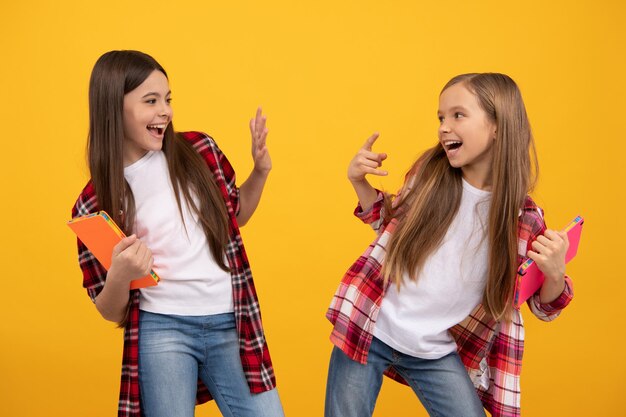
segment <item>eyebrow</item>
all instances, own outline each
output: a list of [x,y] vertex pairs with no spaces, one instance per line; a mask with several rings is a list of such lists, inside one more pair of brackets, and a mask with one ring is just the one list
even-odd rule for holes
[[[452,112],[458,110],[461,110],[467,112],[468,110],[468,109],[464,107],[459,105],[455,105],[448,110]],[[438,115],[442,113],[441,109],[440,111],[439,109],[437,112]]]
[[[141,97],[144,98],[145,98],[149,96],[154,95],[158,97],[161,95],[157,92],[150,92]],[[165,96],[167,96],[171,94],[171,90],[169,90],[166,94]]]

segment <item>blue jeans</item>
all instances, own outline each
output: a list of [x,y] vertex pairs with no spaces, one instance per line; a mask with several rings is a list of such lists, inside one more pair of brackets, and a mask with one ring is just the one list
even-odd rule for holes
[[230,313],[204,316],[181,316],[156,314],[140,310],[139,338],[139,375],[142,409],[146,417],[194,417],[198,377],[206,385],[224,417],[284,417],[282,406],[276,389],[258,394],[251,394],[243,371],[239,351],[239,345],[234,315]]
[[456,351],[437,360],[422,359],[410,356],[397,351],[374,337],[368,355],[368,363],[364,365],[352,360],[338,348],[334,347],[330,362],[326,392],[325,417],[365,417],[372,416],[377,397],[381,388],[384,371],[391,366],[404,378],[418,397],[430,416],[469,417],[485,416],[484,410],[473,385]]

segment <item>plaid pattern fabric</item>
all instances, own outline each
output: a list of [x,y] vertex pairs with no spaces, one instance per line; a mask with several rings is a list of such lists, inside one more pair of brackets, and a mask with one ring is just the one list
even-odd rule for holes
[[[229,230],[230,238],[226,248],[226,254],[231,272],[235,316],[239,335],[239,349],[244,372],[252,394],[274,389],[276,382],[270,356],[263,331],[260,310],[249,264],[236,220],[236,215],[239,209],[239,191],[235,182],[235,173],[232,167],[213,139],[205,134],[197,132],[183,132],[182,137],[191,143],[204,159],[213,175],[226,203],[229,216]],[[141,417],[138,372],[139,290],[132,290],[130,298],[130,317],[124,332],[124,345],[118,417]],[[83,273],[83,285],[93,301],[103,288],[106,280],[106,271],[79,239],[78,242],[79,264]],[[96,193],[93,185],[90,180],[78,198],[72,212],[72,217],[82,216],[98,211]],[[197,404],[211,400],[210,392],[199,379],[198,383]]]
[[[524,328],[520,311],[514,310],[512,320],[508,322],[497,322],[487,314],[482,305],[478,305],[465,320],[449,330],[458,345],[458,352],[485,407],[493,417],[516,417],[520,415],[520,378],[524,339]],[[354,214],[374,229],[378,235],[376,239],[350,268],[343,278],[332,300],[326,316],[334,326],[330,336],[332,343],[354,360],[366,365],[368,352],[372,341],[375,323],[386,288],[380,275],[386,245],[397,224],[395,219],[385,225],[383,221],[383,194],[378,190],[378,197],[371,208],[364,213],[358,205]],[[518,262],[524,261],[531,242],[546,229],[541,209],[528,196],[520,213],[518,231]],[[540,304],[538,292],[527,301],[532,312],[541,320],[548,321],[555,319],[563,308],[572,300],[573,293],[571,280],[566,276],[566,288],[558,298],[549,304]],[[406,383],[393,368],[388,368],[386,375],[400,382]]]

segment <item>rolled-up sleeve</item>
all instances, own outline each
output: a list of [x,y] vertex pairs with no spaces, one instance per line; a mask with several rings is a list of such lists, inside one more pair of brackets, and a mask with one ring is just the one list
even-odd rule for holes
[[383,223],[384,217],[384,195],[382,191],[376,189],[377,193],[377,197],[372,206],[367,210],[363,210],[359,202],[354,211],[354,215],[366,224],[369,224],[374,230],[379,231]]
[[571,301],[573,297],[573,282],[567,275],[565,278],[565,287],[561,294],[554,300],[548,303],[541,303],[540,298],[540,291],[536,292],[528,301],[528,304],[532,312],[540,319],[544,321],[551,321],[558,317],[560,313]]

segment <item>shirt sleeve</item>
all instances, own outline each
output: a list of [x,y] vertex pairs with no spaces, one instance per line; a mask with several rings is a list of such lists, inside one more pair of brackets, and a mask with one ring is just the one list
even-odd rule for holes
[[222,172],[230,201],[235,215],[238,215],[240,210],[240,190],[236,183],[236,176],[235,171],[225,155],[215,143],[215,149],[217,153],[219,168]]
[[106,270],[93,255],[81,241],[77,239],[79,265],[83,274],[83,286],[86,290],[93,303],[103,288],[106,280],[107,272]]
[[383,224],[384,216],[384,195],[382,191],[376,189],[377,197],[373,204],[369,209],[364,211],[359,202],[357,206],[354,211],[354,215],[366,224],[369,224],[374,230],[378,232]]
[[[94,303],[97,296],[103,288],[106,280],[107,271],[81,241],[77,237],[78,260],[83,276],[83,286]],[[85,204],[83,197],[81,195],[72,210],[72,218],[89,214],[88,204]]]
[[539,291],[534,294],[527,302],[531,310],[540,320],[547,321],[551,321],[558,317],[560,313],[571,301],[573,297],[573,284],[570,278],[566,275],[565,280],[565,287],[561,294],[556,299],[549,303],[541,303],[540,298]]
[[[527,304],[535,316],[543,321],[551,321],[557,318],[561,312],[571,301],[573,297],[573,284],[570,277],[565,276],[565,283],[564,290],[556,299],[549,303],[541,303],[540,298],[540,294],[541,288],[527,300]],[[527,229],[532,231],[529,238],[526,241],[526,254],[532,247],[532,243],[536,238],[544,233],[547,228],[544,219],[542,210],[538,208],[535,213],[530,212],[528,216],[524,216],[524,221],[529,217],[533,217],[533,222],[527,221],[528,224],[534,224]],[[528,258],[525,256],[524,261]]]
[[373,204],[369,209],[364,211],[359,202],[354,211],[354,215],[366,224],[368,224],[378,233],[382,232],[385,223],[386,211],[385,198],[393,199],[392,207],[395,209],[398,203],[402,202],[402,195],[410,190],[414,182],[415,177],[409,174],[405,178],[405,182],[396,195],[389,195],[378,189],[375,189],[377,196]]

